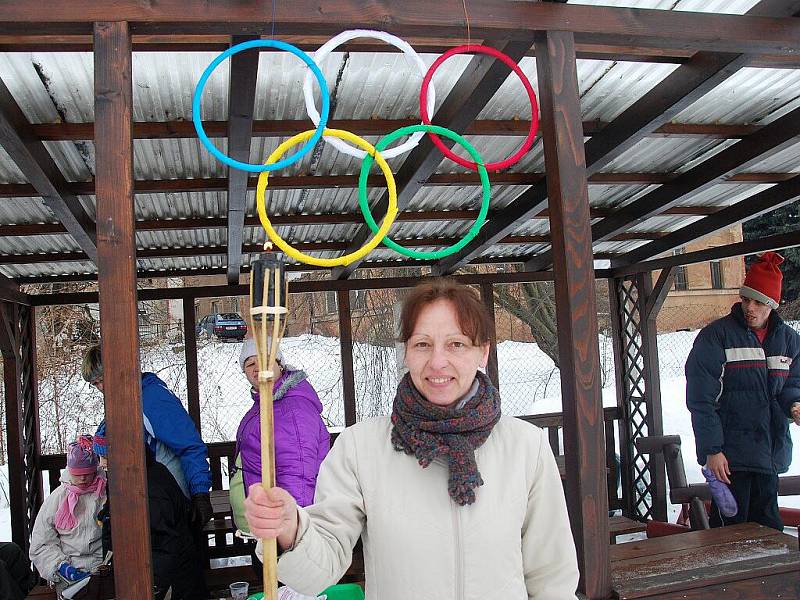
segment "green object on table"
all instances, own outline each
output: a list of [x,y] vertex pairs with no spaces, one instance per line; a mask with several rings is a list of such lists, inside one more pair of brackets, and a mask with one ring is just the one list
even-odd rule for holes
[[[351,584],[338,584],[330,587],[323,591],[320,595],[326,595],[329,600],[364,600],[365,596],[363,591],[359,585],[350,583]],[[263,600],[263,592],[259,592],[249,596],[248,600]]]

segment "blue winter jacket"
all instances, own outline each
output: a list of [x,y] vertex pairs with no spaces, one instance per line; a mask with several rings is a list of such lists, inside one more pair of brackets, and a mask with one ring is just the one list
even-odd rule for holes
[[180,401],[159,377],[153,373],[145,372],[142,376],[142,401],[146,443],[154,454],[157,461],[165,466],[172,473],[187,498],[199,493],[208,493],[211,486],[211,473],[207,458],[207,447],[203,442],[192,420]]
[[687,386],[686,396],[695,435],[698,463],[705,464],[707,455],[723,452],[732,471],[749,471],[770,474],[786,472],[791,462],[792,444],[788,429],[792,403],[800,401],[800,335],[784,323],[774,311],[770,314],[767,334],[763,347],[754,333],[746,326],[740,302],[733,306],[729,315],[713,322],[699,332],[685,367]]

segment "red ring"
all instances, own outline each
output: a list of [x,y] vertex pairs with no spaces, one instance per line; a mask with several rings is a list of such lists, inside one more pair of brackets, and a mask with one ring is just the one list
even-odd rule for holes
[[[427,97],[427,88],[435,70],[447,59],[456,54],[460,54],[477,52],[489,55],[502,61],[518,75],[530,99],[532,116],[531,121],[531,127],[527,137],[517,152],[502,162],[489,163],[484,166],[489,171],[500,171],[518,162],[532,146],[539,126],[538,105],[535,93],[530,82],[516,62],[507,55],[494,48],[483,45],[462,45],[449,50],[436,59],[427,72],[423,80],[420,93],[420,111],[422,122],[427,125],[432,124],[425,105]],[[444,155],[456,163],[473,171],[477,171],[477,163],[461,158],[451,151],[436,134],[428,133],[434,143]]]

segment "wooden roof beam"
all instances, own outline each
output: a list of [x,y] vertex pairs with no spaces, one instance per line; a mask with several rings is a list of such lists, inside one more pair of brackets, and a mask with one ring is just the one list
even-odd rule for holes
[[[389,288],[408,280],[400,287],[412,287],[418,283],[418,278],[356,278],[344,280],[323,279],[319,280],[290,282],[290,293],[325,291],[335,289],[374,289]],[[177,297],[212,297],[238,294],[240,289],[246,295],[246,287],[225,285],[182,288],[165,288],[139,289],[140,300],[166,299],[166,294],[173,294]],[[520,271],[504,271],[492,273],[469,273],[455,276],[465,283],[481,283],[492,281],[499,284],[523,281],[553,281],[553,271],[532,272]],[[214,276],[226,273],[225,266],[216,268],[145,270],[139,270],[138,279],[149,279]],[[92,302],[96,297],[91,291],[66,294],[36,294],[30,296],[32,305],[59,305]],[[20,284],[76,282],[77,281],[96,281],[96,273],[24,277],[19,280]],[[423,261],[399,260],[395,261],[376,261],[362,263],[362,269],[389,269],[427,266]],[[524,257],[494,257],[478,259],[473,265],[507,265],[524,263]],[[307,272],[328,270],[324,268],[296,263],[287,265],[287,270],[294,272]],[[610,278],[610,269],[594,269],[595,278]],[[611,259],[613,255],[603,254],[595,258],[606,260]],[[243,272],[249,271],[249,266],[243,265]]]
[[31,304],[26,293],[19,291],[19,286],[17,282],[1,273],[0,274],[0,302],[9,302],[21,304]]
[[[487,55],[480,54],[474,56],[442,104],[433,117],[434,123],[456,131],[463,131],[477,116],[507,78],[510,71],[505,64]],[[397,202],[399,210],[404,210],[443,160],[441,152],[435,148],[428,135],[406,157],[397,174]],[[499,42],[497,48],[517,62],[532,45],[532,37],[525,41]],[[372,234],[370,229],[364,225],[355,236],[353,242],[348,248],[349,253],[361,247]],[[348,265],[335,268],[331,275],[332,279],[348,278],[359,264],[357,260]],[[385,215],[388,205],[388,192],[384,193],[372,209],[377,221]],[[444,143],[452,148],[453,142],[445,138]]]
[[[757,132],[690,169],[669,183],[665,184],[617,210],[615,214],[593,225],[592,234],[594,243],[605,240],[624,229],[657,215],[688,197],[699,193],[722,181],[735,170],[743,170],[771,156],[796,143],[794,138],[800,131],[800,107],[777,119]],[[533,259],[525,266],[530,270],[538,270],[548,267],[552,261],[552,249]]]
[[[585,144],[586,174],[591,176],[647,136],[669,122],[674,116],[748,64],[749,58],[742,54],[726,55],[701,52],[696,54],[686,63],[680,66],[611,122],[597,135],[590,138]],[[547,201],[547,185],[543,182],[534,186],[515,199],[496,220],[491,221],[463,251],[438,262],[435,270],[442,274],[451,273],[467,263],[513,229],[518,221],[526,219],[532,210],[539,210]],[[776,6],[774,0],[764,0],[751,10],[754,15],[764,11],[770,11],[782,16],[794,14],[800,7],[797,2],[785,3]],[[546,256],[533,259],[532,266],[548,266],[552,260],[545,265]]]
[[709,216],[629,252],[614,262],[613,267],[621,267],[640,262],[686,244],[738,223],[746,221],[782,207],[800,198],[800,175],[740,201]]
[[[250,149],[252,136],[254,107],[260,53],[247,51],[234,54],[230,59],[228,126],[228,155],[235,160],[246,163],[250,161]],[[227,278],[229,284],[238,284],[242,257],[241,251],[244,223],[247,207],[247,196],[249,172],[228,167],[227,226]],[[231,42],[231,46],[253,39],[249,36],[234,36]]]
[[[761,126],[751,124],[685,123],[667,122],[648,134],[653,137],[706,137],[724,139],[739,139],[757,131]],[[135,139],[166,139],[197,138],[193,123],[184,120],[159,122],[143,121],[133,123],[133,135]],[[34,135],[42,141],[81,141],[94,139],[94,123],[69,123],[61,122],[36,124],[30,126]],[[418,123],[418,119],[341,119],[328,122],[331,128],[342,129],[363,135],[383,135],[402,127]],[[484,119],[473,121],[465,130],[467,135],[508,136],[526,136],[530,128],[530,120],[501,120]],[[304,120],[258,120],[252,122],[252,137],[275,137],[290,136],[308,127],[308,122]],[[228,123],[224,121],[203,121],[203,127],[210,138],[228,137]],[[595,136],[609,124],[598,120],[584,120],[583,125],[583,136]]]
[[[112,3],[98,3],[93,0],[74,0],[68,3],[3,2],[0,14],[0,34],[18,36],[50,34],[87,35],[94,21],[128,21],[135,35],[268,34],[273,28],[285,35],[332,35],[346,29],[385,27],[389,23],[394,34],[404,37],[426,36],[463,38],[464,32],[463,14],[444,4],[432,4],[426,0],[407,0],[401,3],[365,3],[352,0],[296,0],[290,4],[277,4],[274,19],[263,19],[273,11],[270,0],[245,0],[234,3],[209,3],[205,0],[163,0],[155,4],[131,0],[122,0]],[[615,44],[648,47],[791,55],[795,53],[800,25],[792,20],[751,16],[573,5],[554,3],[485,0],[470,8],[471,35],[475,39],[528,40],[532,30],[564,30],[573,32],[577,43]]]
[[[227,254],[227,246],[192,246],[188,247],[152,248],[137,249],[136,258],[160,258],[205,256]],[[10,254],[0,255],[0,265],[17,265],[53,262],[73,262],[86,260],[80,252],[53,252],[36,254]],[[332,240],[328,241],[288,242],[296,249],[304,252],[343,251],[349,247],[349,241]],[[399,244],[412,248],[431,247],[443,247],[457,243],[458,238],[413,238],[397,240]],[[506,245],[537,244],[550,243],[550,235],[517,235],[498,240],[497,244]],[[666,232],[628,232],[615,237],[613,241],[657,240],[666,235]],[[260,253],[263,248],[261,244],[244,244],[241,253]]]
[[800,107],[777,119],[756,133],[717,154],[687,171],[669,183],[663,185],[631,203],[617,210],[616,214],[601,221],[593,226],[593,242],[602,241],[629,227],[661,212],[691,195],[696,195],[721,181],[734,171],[746,169],[796,143],[794,138],[800,131]]
[[[292,226],[358,224],[363,223],[363,216],[359,213],[274,215],[269,218],[273,226]],[[192,218],[190,219],[161,219],[141,220],[136,222],[136,231],[162,231],[167,230],[184,231],[196,229],[213,229],[226,227],[228,221],[224,218]],[[440,211],[405,211],[398,216],[397,222],[474,221],[478,215],[478,210],[442,210]],[[0,236],[19,237],[59,234],[66,233],[66,229],[59,223],[0,225]],[[663,214],[676,215],[701,216],[710,215],[720,211],[724,207],[708,206],[675,206]],[[595,218],[603,218],[613,214],[614,208],[590,208],[590,217]],[[244,227],[260,227],[260,222],[257,217],[245,217]],[[549,219],[549,211],[545,209],[531,219]],[[490,209],[489,218],[494,214]]]
[[[577,59],[628,62],[683,64],[696,52],[691,49],[641,47],[625,43],[601,44],[588,42],[575,44]],[[138,35],[133,38],[133,52],[221,52],[228,48],[229,35],[193,35],[187,36],[165,35]],[[87,53],[92,52],[91,36],[81,35],[32,35],[28,33],[22,35],[0,34],[0,52],[82,52]],[[440,54],[453,47],[476,41],[465,37],[435,38],[428,37],[405,38],[419,53]],[[800,57],[792,55],[752,54],[749,66],[765,68],[787,68],[792,69],[800,67]],[[398,53],[397,49],[389,45],[364,41],[353,41],[338,47],[342,52],[383,53]],[[330,36],[285,35],[280,38],[307,52],[316,51]],[[258,52],[272,52],[277,50],[262,47]],[[525,56],[533,56],[535,51],[531,50]]]
[[97,252],[95,228],[94,224],[84,210],[77,197],[68,190],[66,180],[42,142],[35,138],[30,129],[30,125],[21,109],[2,80],[0,80],[0,143],[45,203],[73,237],[78,245],[93,263],[97,261]]
[[800,246],[800,230],[774,235],[757,239],[719,246],[708,249],[651,260],[611,269],[611,275],[616,278],[636,273],[647,272],[669,268],[674,266],[694,264],[727,258],[761,253],[772,250],[778,250]]
[[[192,192],[209,192],[226,191],[230,182],[225,178],[191,178],[187,179],[142,180],[135,181],[134,193],[138,195],[148,194]],[[269,180],[271,189],[356,189],[358,185],[358,175],[332,175],[316,176],[310,175],[278,176],[272,175]],[[588,185],[639,185],[662,184],[672,181],[680,175],[676,173],[629,172],[594,173],[588,180]],[[793,178],[796,172],[747,172],[733,174],[722,179],[719,183],[748,184],[778,183]],[[422,184],[426,187],[435,186],[480,186],[479,176],[475,173],[439,173],[431,176]],[[543,181],[545,174],[540,172],[524,173],[512,172],[490,174],[492,185],[508,185],[529,186]],[[29,198],[38,196],[38,192],[31,184],[0,184],[0,198]],[[67,183],[66,190],[74,195],[95,195],[94,181]],[[368,186],[372,188],[385,188],[385,179],[380,175],[369,175]],[[258,178],[250,177],[248,187],[255,187]]]

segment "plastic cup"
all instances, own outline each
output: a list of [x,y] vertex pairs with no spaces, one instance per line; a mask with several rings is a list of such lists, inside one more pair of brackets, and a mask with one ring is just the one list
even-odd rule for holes
[[229,585],[232,600],[247,600],[249,586],[248,582],[234,582]]

